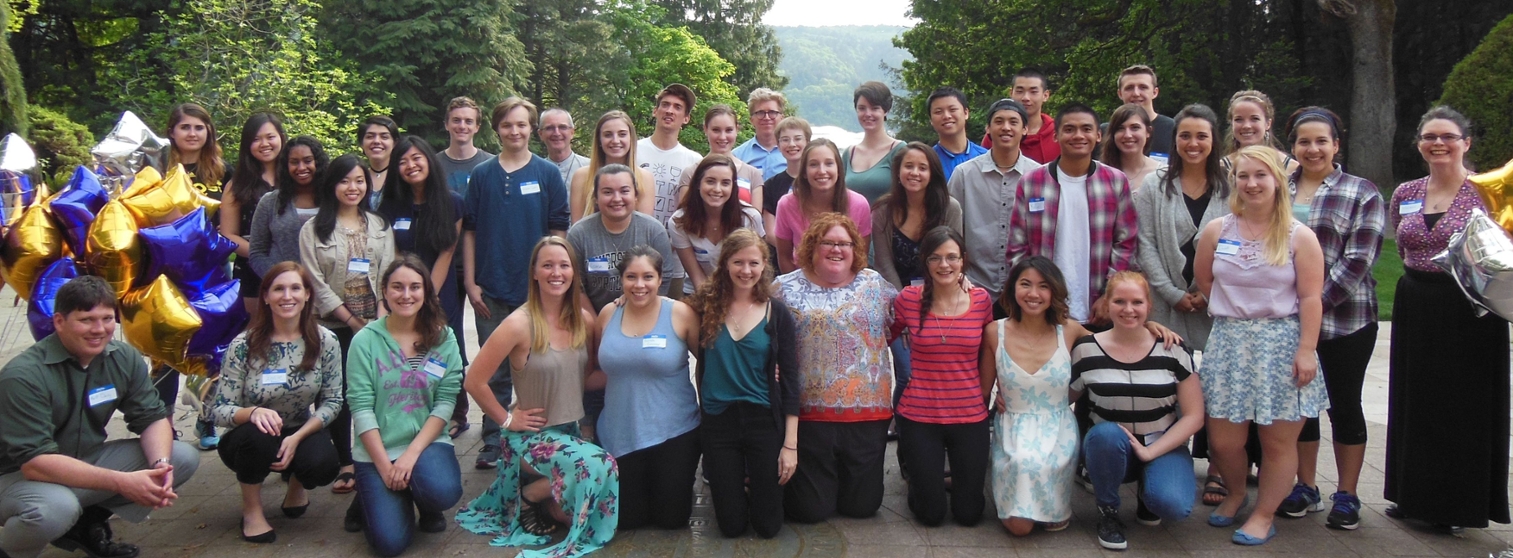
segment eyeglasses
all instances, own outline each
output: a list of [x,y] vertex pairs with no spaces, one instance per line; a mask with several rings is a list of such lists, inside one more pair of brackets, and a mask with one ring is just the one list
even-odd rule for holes
[[823,240],[819,242],[820,246],[827,249],[835,249],[846,250],[854,248],[855,244],[852,242],[840,242]]
[[958,264],[962,261],[962,257],[958,254],[949,254],[943,258],[941,256],[935,255],[928,256],[926,259],[927,264],[934,265],[938,265],[943,261],[953,265]]
[[574,126],[564,125],[553,125],[541,128],[541,130],[550,133],[568,133],[574,130]]
[[1463,138],[1464,136],[1456,134],[1444,134],[1440,135],[1430,134],[1424,134],[1418,137],[1422,143],[1433,144],[1442,141],[1445,143],[1451,143]]
[[753,112],[752,115],[754,118],[769,119],[774,119],[780,117],[783,113],[779,111],[769,110]]

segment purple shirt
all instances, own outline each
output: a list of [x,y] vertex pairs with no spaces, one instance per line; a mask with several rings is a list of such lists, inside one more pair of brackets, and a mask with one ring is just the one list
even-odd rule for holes
[[[1430,261],[1432,257],[1445,250],[1452,235],[1464,229],[1473,209],[1486,210],[1474,186],[1468,181],[1463,182],[1452,203],[1432,230],[1428,229],[1424,220],[1422,203],[1426,196],[1429,179],[1425,177],[1401,184],[1393,193],[1391,204],[1387,209],[1389,225],[1396,230],[1396,244],[1405,266],[1419,271],[1438,272],[1443,271]],[[1412,202],[1405,207],[1404,202]]]

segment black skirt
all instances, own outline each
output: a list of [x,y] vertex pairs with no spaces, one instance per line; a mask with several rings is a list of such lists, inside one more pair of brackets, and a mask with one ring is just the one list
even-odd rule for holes
[[1385,498],[1396,503],[1405,516],[1439,524],[1480,528],[1492,522],[1509,523],[1508,483],[1509,467],[1509,323],[1494,314],[1479,318],[1451,276],[1407,269],[1396,290],[1391,341]]

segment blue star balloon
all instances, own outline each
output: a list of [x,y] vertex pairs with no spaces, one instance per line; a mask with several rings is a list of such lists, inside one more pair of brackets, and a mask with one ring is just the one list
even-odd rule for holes
[[169,224],[139,229],[139,234],[148,254],[146,269],[138,279],[140,285],[149,283],[161,275],[167,275],[179,288],[186,298],[195,299],[212,287],[226,283],[230,279],[225,272],[227,258],[237,247],[231,240],[221,235],[206,217],[205,208],[199,208]]
[[46,267],[36,280],[28,304],[27,315],[31,332],[35,340],[39,341],[54,332],[53,318],[55,297],[58,290],[70,280],[78,276],[79,272],[73,258],[63,257]]
[[52,214],[64,233],[64,238],[73,254],[84,254],[89,229],[96,215],[109,200],[109,194],[102,185],[97,175],[83,166],[78,166],[67,187],[50,199]]
[[187,349],[187,356],[192,359],[198,357],[204,359],[207,376],[213,377],[218,374],[222,359],[231,340],[243,330],[249,318],[239,293],[239,280],[235,279],[210,286],[198,295],[189,297],[189,304],[200,316],[203,325],[190,339]]

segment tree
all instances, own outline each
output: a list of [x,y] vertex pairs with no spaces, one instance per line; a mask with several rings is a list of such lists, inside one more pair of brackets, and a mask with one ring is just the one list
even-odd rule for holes
[[1488,171],[1500,167],[1513,157],[1513,117],[1509,113],[1509,107],[1513,107],[1513,59],[1506,54],[1513,50],[1513,16],[1509,16],[1491,30],[1476,49],[1455,65],[1444,85],[1444,94],[1437,103],[1451,106],[1469,117],[1477,129],[1469,156],[1477,170]]
[[1396,104],[1393,59],[1393,34],[1396,12],[1395,0],[1316,0],[1325,11],[1345,20],[1349,29],[1352,49],[1352,92],[1350,104],[1350,119],[1352,131],[1347,140],[1347,162],[1352,172],[1377,184],[1394,184],[1392,143],[1383,138],[1393,138],[1396,130]]
[[893,45],[893,38],[907,28],[891,26],[848,26],[844,27],[778,27],[773,30],[784,50],[779,70],[790,80],[783,92],[795,110],[813,125],[830,125],[858,131],[851,93],[858,84],[871,80],[889,82],[892,78],[887,68],[897,68],[908,56],[908,52]]
[[643,126],[639,134],[644,137],[651,133],[655,95],[668,83],[681,83],[690,87],[697,94],[697,105],[691,109],[691,124],[682,131],[679,141],[697,151],[707,152],[707,142],[699,128],[705,111],[714,104],[723,103],[733,107],[744,122],[741,140],[751,136],[746,104],[738,97],[736,87],[725,81],[735,70],[733,65],[725,60],[699,37],[684,27],[665,27],[654,24],[660,8],[645,4],[640,0],[629,0],[615,3],[609,13],[618,37],[622,37],[623,51],[628,61],[614,81],[618,104],[634,121]]
[[66,183],[73,173],[74,166],[88,165],[94,160],[90,150],[96,143],[95,137],[82,125],[69,120],[67,116],[40,106],[33,106],[29,108],[30,130],[28,141],[35,151],[38,158],[40,170],[50,185],[56,187]]
[[719,56],[733,65],[734,70],[726,79],[743,97],[755,88],[766,87],[777,90],[785,87],[789,81],[777,71],[782,53],[772,29],[761,22],[763,17],[772,7],[774,0],[654,0],[665,11],[663,17],[654,22],[660,25],[670,27],[684,26],[695,35],[700,36]]
[[22,81],[19,65],[9,44],[12,14],[9,2],[0,3],[0,137],[13,132],[26,135],[28,127],[26,92]]
[[559,107],[572,112],[580,108],[594,110],[615,105],[612,85],[617,63],[623,63],[628,54],[620,51],[614,27],[602,13],[600,3],[595,0],[541,0],[523,4],[515,13],[515,22],[526,55],[533,63],[524,93],[541,107]]

